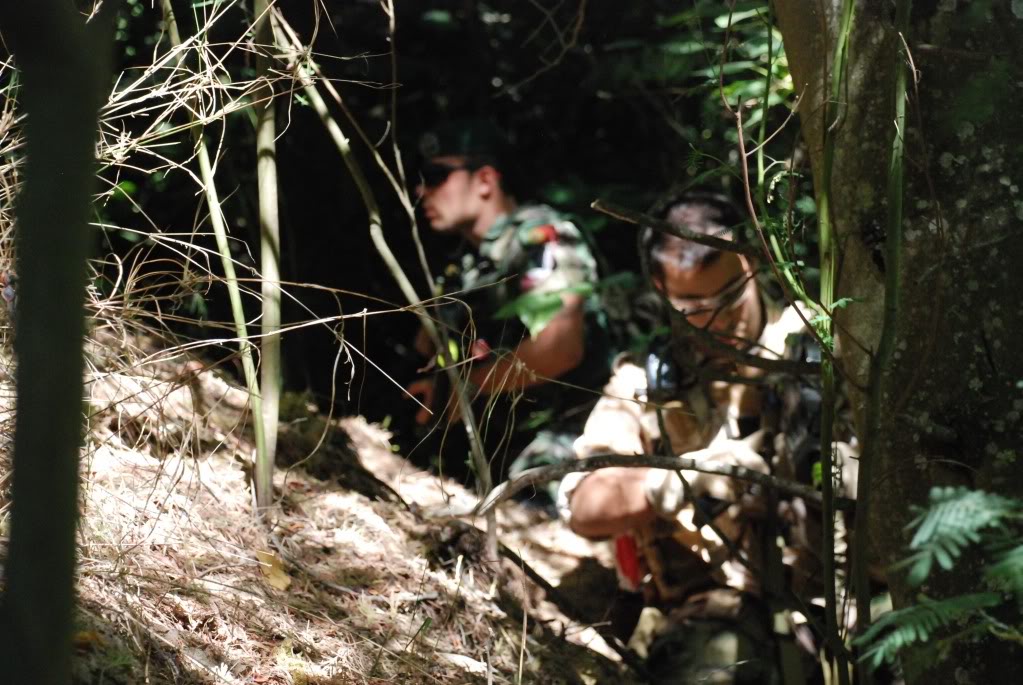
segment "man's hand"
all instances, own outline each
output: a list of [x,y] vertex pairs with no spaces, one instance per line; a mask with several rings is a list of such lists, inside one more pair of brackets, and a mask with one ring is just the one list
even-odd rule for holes
[[[595,471],[583,478],[572,493],[569,502],[571,513],[569,524],[573,531],[582,536],[595,539],[617,535],[649,522],[657,517],[672,518],[688,504],[690,497],[697,498],[706,495],[728,502],[741,502],[747,515],[762,515],[762,504],[743,496],[744,490],[736,479],[726,476],[685,470],[681,472],[692,488],[688,494],[677,471],[646,468],[611,467]],[[688,452],[681,455],[708,464],[726,464],[766,473],[767,465],[758,452],[764,437],[764,431],[759,431],[741,440],[722,439],[705,448]]]
[[[459,404],[453,388],[449,393],[447,400],[443,406],[438,404],[437,389],[437,382],[431,378],[424,378],[416,381],[406,387],[406,392],[417,399],[423,406],[418,409],[415,418],[416,424],[422,426],[427,424],[435,414],[439,412],[445,415],[446,420],[449,424],[457,422],[460,418]],[[466,389],[470,392],[469,401],[475,400],[471,388]],[[447,387],[446,383],[441,387]]]
[[[687,497],[701,497],[707,495],[722,501],[739,502],[746,506],[746,514],[754,514],[764,507],[753,498],[748,497],[738,480],[725,476],[685,470],[680,472],[671,470],[651,469],[644,480],[644,490],[646,498],[655,512],[661,517],[672,518],[687,504]],[[707,448],[690,452],[684,455],[708,465],[729,465],[766,473],[768,465],[760,455],[765,434],[762,429],[742,439],[725,439],[714,442]],[[692,493],[687,493],[682,476],[692,488]]]
[[582,362],[585,352],[583,299],[577,295],[563,295],[564,307],[534,338],[525,338],[509,353],[495,354],[485,340],[474,341],[468,354],[476,363],[468,375],[468,380],[484,394],[513,393],[558,377],[577,367]]
[[428,359],[433,356],[435,352],[435,348],[431,339],[425,328],[421,326],[418,331],[415,339],[413,345],[414,348],[419,354]]
[[415,381],[405,388],[409,396],[413,397],[423,405],[418,410],[415,416],[415,420],[416,424],[422,426],[428,423],[432,414],[431,409],[434,405],[434,400],[436,388],[435,380],[428,378],[423,378]]

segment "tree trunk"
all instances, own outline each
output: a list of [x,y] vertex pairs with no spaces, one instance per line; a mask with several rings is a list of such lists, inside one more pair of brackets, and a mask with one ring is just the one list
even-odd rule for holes
[[[1018,229],[1023,216],[1021,131],[1023,15],[1011,0],[916,0],[905,39],[919,80],[919,98],[911,74],[906,118],[903,241],[894,353],[881,372],[881,418],[877,433],[868,492],[872,503],[869,521],[858,521],[858,534],[867,534],[873,551],[886,565],[905,557],[909,535],[903,530],[912,517],[911,505],[925,505],[931,486],[956,484],[1019,496],[1023,487],[1023,435],[1020,420],[1023,415],[1023,357],[1016,352],[1023,329],[1023,310],[1016,301],[1023,286],[1023,236]],[[895,129],[894,78],[906,62],[902,40],[895,29],[893,2],[856,2],[837,126],[831,130],[836,142],[830,187],[832,221],[838,236],[841,268],[836,297],[856,297],[856,302],[838,313],[837,341],[862,436],[870,365],[870,351],[877,348],[883,319],[885,258],[881,250],[888,213],[887,170]],[[797,92],[805,94],[798,108],[819,196],[824,172],[825,101],[830,90],[831,70],[843,0],[774,0]],[[1021,649],[988,636],[944,650],[908,652],[904,661],[909,682],[998,682],[1010,663],[1020,663]],[[922,590],[934,598],[976,590],[978,562],[964,556],[950,573],[935,572]],[[892,572],[889,579],[896,608],[910,603],[920,589],[907,587],[904,572]]]
[[12,48],[23,81],[18,94],[21,111],[27,114],[25,183],[18,199],[16,236],[18,284],[15,335],[17,403],[14,450],[13,504],[0,629],[0,677],[4,682],[47,685],[69,682],[77,509],[78,459],[82,428],[82,356],[87,247],[91,236],[87,224],[94,181],[97,114],[107,82],[105,54],[113,37],[95,29],[110,16],[97,17],[89,28],[70,2],[58,0],[0,3],[0,28],[6,45]]
[[256,105],[257,120],[256,131],[257,177],[259,208],[262,311],[260,353],[261,389],[265,450],[257,457],[256,474],[257,498],[262,506],[271,506],[273,497],[273,474],[278,436],[282,378],[281,367],[281,331],[280,232],[276,143],[277,133],[275,119],[276,106],[270,70],[274,60],[268,53],[275,46],[267,0],[254,0],[253,7],[256,18],[253,33],[257,52],[256,59],[257,77],[269,79],[257,93],[266,100]]

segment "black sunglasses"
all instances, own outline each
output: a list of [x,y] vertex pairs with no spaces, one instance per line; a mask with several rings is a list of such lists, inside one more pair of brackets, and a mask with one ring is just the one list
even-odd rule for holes
[[445,164],[434,162],[426,162],[421,166],[419,171],[421,180],[423,186],[429,188],[434,188],[439,186],[445,182],[452,172],[462,170],[475,171],[479,166],[471,163],[453,164]]

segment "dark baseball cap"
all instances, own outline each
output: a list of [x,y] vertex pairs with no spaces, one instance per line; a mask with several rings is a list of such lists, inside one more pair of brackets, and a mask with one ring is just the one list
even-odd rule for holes
[[503,131],[490,121],[482,119],[461,119],[445,121],[422,135],[419,141],[419,152],[423,159],[445,156],[464,156],[479,164],[490,164],[500,169],[508,156],[509,142]]

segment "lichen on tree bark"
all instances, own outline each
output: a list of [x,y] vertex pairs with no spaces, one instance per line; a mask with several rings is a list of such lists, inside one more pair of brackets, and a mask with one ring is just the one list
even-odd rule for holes
[[[918,94],[910,87],[905,136],[904,253],[895,353],[883,373],[882,416],[870,488],[874,504],[869,522],[858,521],[858,530],[868,533],[882,562],[888,564],[904,557],[912,505],[924,505],[932,485],[958,484],[1019,496],[1023,485],[1020,421],[1023,414],[1023,359],[1015,352],[1023,324],[1017,293],[1023,289],[1023,271],[1015,268],[1023,254],[1021,179],[1013,175],[1023,162],[1019,123],[1023,21],[1013,15],[1010,0],[981,0],[974,2],[915,2],[906,41],[918,81]],[[884,263],[875,243],[886,222],[886,167],[893,130],[892,80],[897,69],[907,66],[895,59],[898,37],[885,4],[857,3],[844,90],[831,188],[832,218],[839,238],[841,271],[837,297],[854,297],[858,301],[838,314],[837,342],[861,429],[870,351],[876,348],[882,315]],[[815,182],[820,183],[824,126],[821,113],[841,1],[776,0],[775,6],[797,90],[804,93],[800,113],[804,140],[813,164]],[[910,651],[905,662],[910,682],[947,682],[951,672],[959,683],[997,680],[1007,664],[1020,657],[1019,648],[989,636],[920,658]],[[950,574],[937,574],[924,590],[934,598],[975,590],[976,562],[964,557]],[[908,587],[901,572],[888,575],[896,607],[910,603],[918,590]]]

